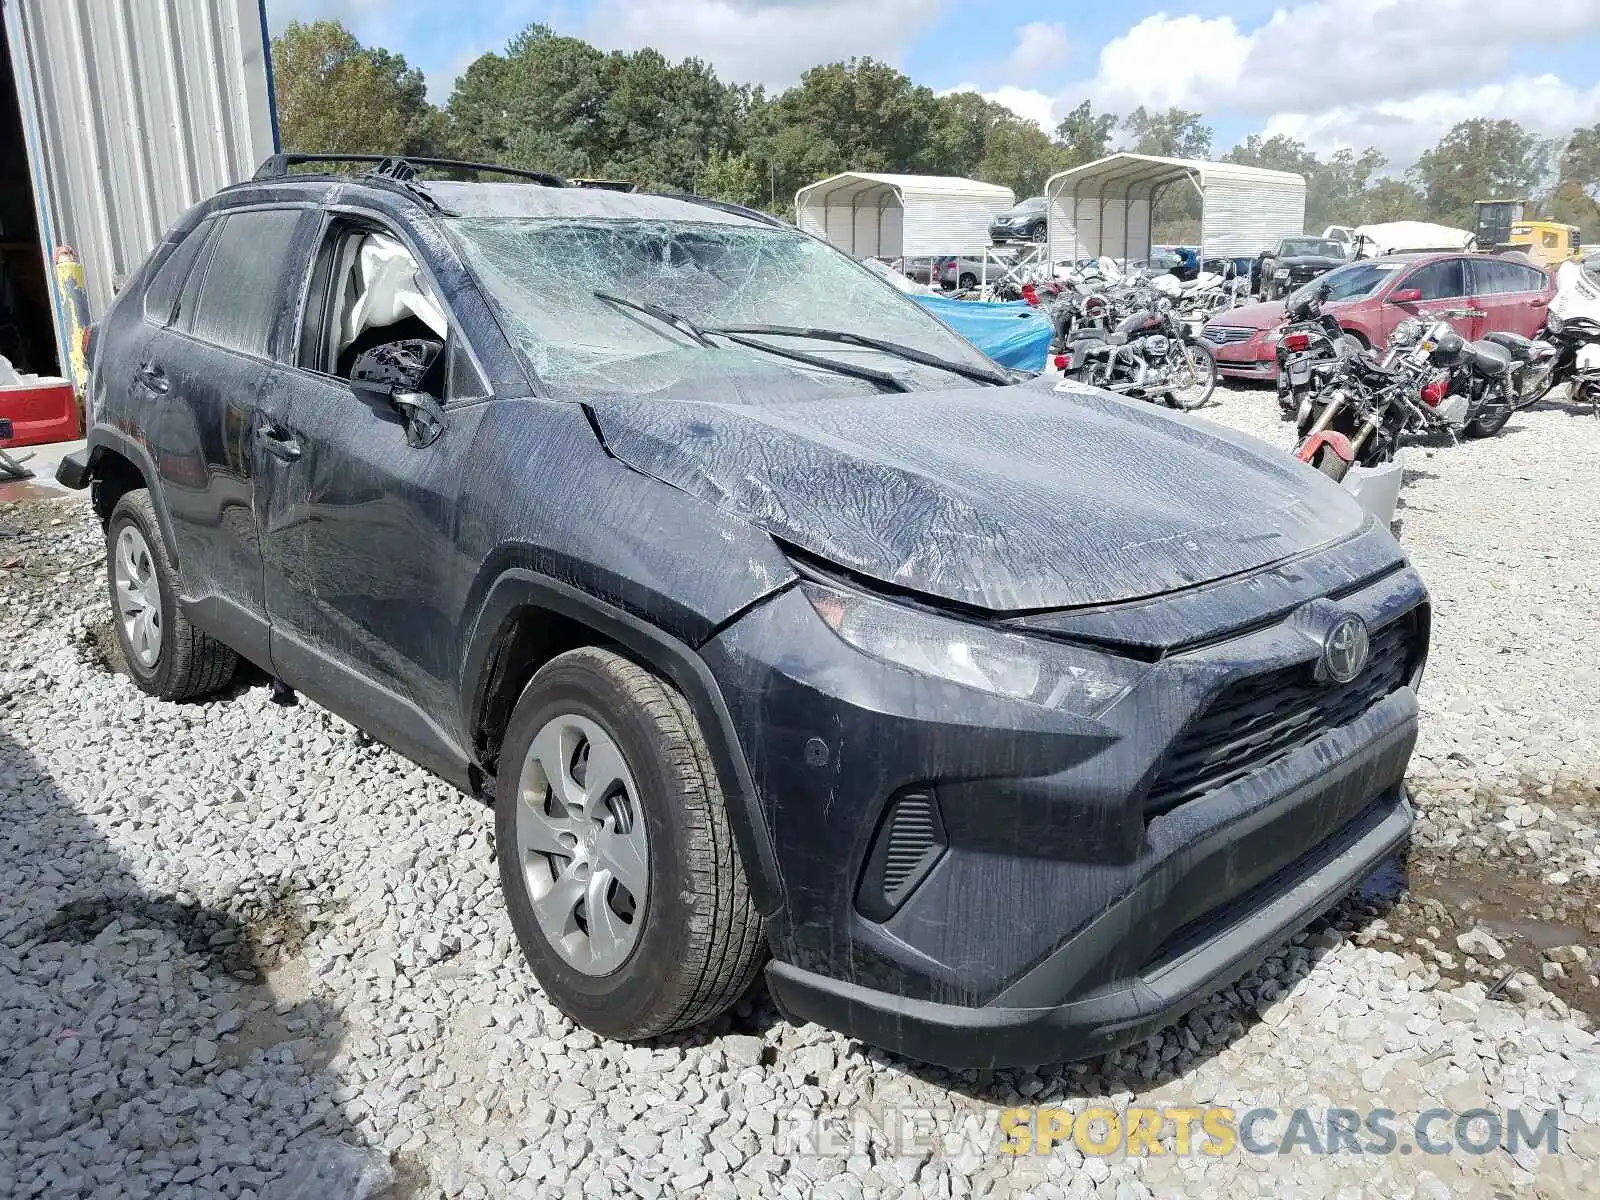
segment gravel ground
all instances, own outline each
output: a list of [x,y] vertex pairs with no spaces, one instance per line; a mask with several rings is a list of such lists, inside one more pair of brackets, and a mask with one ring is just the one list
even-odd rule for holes
[[[0,1196],[608,1196],[1476,1196],[1600,1194],[1600,1050],[1587,1030],[1600,1010],[1587,956],[1600,942],[1600,863],[1591,815],[1600,805],[1600,593],[1589,580],[1600,550],[1594,513],[1600,422],[1550,406],[1521,414],[1493,441],[1410,450],[1401,536],[1435,593],[1436,623],[1414,779],[1422,815],[1409,861],[1175,1027],[1122,1054],[1065,1069],[952,1074],[908,1064],[817,1028],[785,1025],[759,989],[713,1028],[639,1049],[608,1045],[573,1027],[544,1000],[516,952],[497,892],[489,814],[314,705],[274,706],[263,678],[247,676],[213,702],[177,706],[147,699],[110,667],[99,535],[80,500],[0,507],[0,622],[9,650],[0,678],[0,1014]],[[1394,1109],[1402,1120],[1428,1107],[1560,1109],[1561,1153],[1273,1155],[1090,1157],[1067,1145],[1048,1155],[998,1153],[1000,1112],[1025,1103],[1070,1109],[1151,1104]],[[1288,445],[1269,391],[1229,389],[1203,414]],[[853,1136],[811,1137],[810,1115],[821,1114]]]

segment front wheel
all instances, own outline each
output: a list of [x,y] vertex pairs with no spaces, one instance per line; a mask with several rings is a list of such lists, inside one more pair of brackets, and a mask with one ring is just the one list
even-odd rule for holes
[[538,671],[516,704],[503,746],[495,804],[497,854],[504,897],[519,944],[548,998],[571,1019],[603,1036],[629,1042],[709,1021],[735,1002],[751,983],[764,955],[764,930],[747,885],[709,749],[686,699],[665,681],[619,654],[592,646],[560,655]]
[[968,273],[960,275],[958,282],[959,289],[965,291],[969,291],[977,287],[978,283],[978,279],[975,275]]
[[1166,394],[1169,406],[1182,411],[1191,411],[1204,405],[1214,392],[1217,380],[1217,367],[1214,355],[1206,347],[1186,343],[1169,361],[1173,389]]

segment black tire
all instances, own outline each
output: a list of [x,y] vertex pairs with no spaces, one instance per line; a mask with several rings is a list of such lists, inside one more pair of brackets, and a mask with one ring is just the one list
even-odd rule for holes
[[1342,481],[1351,465],[1325,446],[1317,452],[1315,468],[1333,481]]
[[970,273],[962,273],[958,279],[958,288],[963,291],[972,290],[978,286],[978,277]]
[[[497,854],[504,896],[517,940],[547,996],[570,1018],[599,1035],[622,1041],[643,1040],[713,1019],[747,990],[766,955],[764,928],[749,891],[710,752],[686,699],[661,679],[618,653],[592,646],[562,654],[545,665],[527,685],[512,714],[503,747],[495,800]],[[572,966],[552,945],[533,914],[526,875],[517,849],[516,814],[529,746],[545,723],[567,713],[591,720],[616,742],[641,793],[640,807],[648,836],[649,888],[635,919],[644,922],[629,956],[608,975],[591,975]]]
[[1508,395],[1504,400],[1496,404],[1491,410],[1467,423],[1464,432],[1465,436],[1472,438],[1485,438],[1495,435],[1506,425],[1513,411],[1513,404]]
[[1046,240],[1047,230],[1047,226],[1046,222],[1041,221],[1036,223],[1027,231],[1027,240],[1036,243],[1042,243]]
[[[239,659],[233,650],[192,625],[176,603],[180,577],[169,556],[148,491],[142,488],[126,492],[116,502],[106,526],[107,578],[113,617],[113,630],[130,676],[140,689],[161,699],[176,701],[198,698],[216,692],[232,680]],[[135,651],[119,613],[116,557],[123,530],[130,526],[137,530],[146,548],[159,596],[159,649],[153,664],[145,664]]]

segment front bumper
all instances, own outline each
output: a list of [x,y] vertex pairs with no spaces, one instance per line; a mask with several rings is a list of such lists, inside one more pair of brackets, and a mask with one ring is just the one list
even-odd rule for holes
[[[1413,812],[1400,784],[1393,786],[1336,835],[1244,897],[1212,915],[1210,922],[1139,973],[1083,996],[1039,1005],[1002,1000],[977,1008],[927,1002],[837,980],[775,960],[768,966],[768,984],[780,1009],[790,1021],[813,1021],[906,1057],[955,1068],[1030,1066],[1097,1056],[1136,1042],[1175,1022],[1214,991],[1235,980],[1344,897],[1408,839]],[[1039,977],[1074,974],[1083,956],[1107,951],[1106,943],[1163,906],[1171,880],[1151,878],[1038,967]],[[1240,858],[1230,828],[1187,869],[1189,882],[1224,882]],[[1294,793],[1280,802],[1281,820],[1295,821],[1309,798]]]
[[1264,332],[1246,341],[1221,344],[1203,343],[1212,351],[1220,375],[1232,378],[1256,379],[1268,382],[1276,382],[1279,372],[1275,343]]
[[[1402,784],[1416,735],[1415,683],[1426,651],[1426,590],[1405,567],[1360,584],[1332,579],[1349,564],[1335,553],[1333,565],[1297,567],[1302,583],[1329,572],[1340,601],[1311,600],[1237,636],[1164,655],[1129,694],[1094,722],[948,684],[867,658],[834,637],[795,589],[758,608],[701,649],[725,697],[776,851],[783,905],[768,927],[774,955],[768,982],[782,1010],[909,1056],[952,1066],[1027,1065],[1092,1055],[1145,1036],[1247,968],[1340,898],[1405,838],[1412,818]],[[1320,630],[1333,613],[1360,613],[1376,633],[1409,629],[1403,658],[1374,700],[1327,705],[1268,758],[1252,759],[1287,724],[1275,693],[1254,697],[1245,735],[1195,749],[1193,732],[1217,721],[1221,702],[1263,680],[1300,679],[1320,650]],[[913,831],[934,827],[938,837],[891,904],[868,885],[884,864],[883,839],[909,798],[937,809]],[[1173,788],[1173,763],[1196,758],[1216,782]],[[1212,605],[1244,604],[1261,591],[1248,581],[1213,587]]]

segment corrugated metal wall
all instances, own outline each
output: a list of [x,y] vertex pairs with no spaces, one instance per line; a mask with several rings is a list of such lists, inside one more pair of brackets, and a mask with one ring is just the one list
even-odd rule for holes
[[248,177],[276,147],[262,0],[0,0],[20,98],[46,259],[62,244],[73,246],[84,265],[92,317],[97,320],[111,300],[114,278],[129,275],[183,210],[226,185]]
[[1284,237],[1304,233],[1305,185],[1304,180],[1240,180],[1208,177],[1205,184],[1202,239],[1205,256],[1237,256],[1257,253]]
[[982,254],[990,244],[989,226],[994,216],[1012,207],[1015,201],[1009,192],[989,197],[970,195],[914,195],[906,193],[904,230],[901,253],[913,257],[941,254]]
[[1142,260],[1149,256],[1151,203],[1148,198],[1115,196],[1102,200],[1097,196],[1080,197],[1075,201],[1069,191],[1051,198],[1049,209],[1050,260],[1056,262],[1108,256],[1118,260]]

